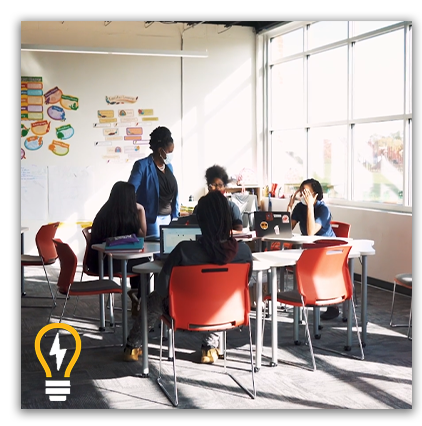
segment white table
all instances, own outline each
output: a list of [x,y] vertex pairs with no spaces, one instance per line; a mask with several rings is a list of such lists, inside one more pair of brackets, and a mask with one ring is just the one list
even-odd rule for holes
[[[271,365],[277,365],[277,302],[276,298],[277,292],[277,268],[282,268],[295,265],[303,250],[301,249],[292,249],[288,250],[270,251],[258,253],[253,253],[253,258],[258,261],[265,262],[271,265],[271,284],[272,306],[271,318],[272,342],[272,361]],[[353,246],[349,254],[349,266],[352,282],[354,273],[353,262],[355,258],[362,257],[362,303],[361,310],[362,344],[366,346],[367,324],[367,269],[366,256],[375,254],[373,247],[374,242],[371,240],[355,240],[348,238],[331,238],[334,240],[346,240]],[[351,346],[352,336],[352,310],[348,308],[348,315],[347,319],[348,325],[346,346]],[[299,333],[299,309],[294,307],[294,340],[297,341]],[[301,238],[295,238],[294,244],[301,244],[314,241],[323,237],[314,237],[298,236]],[[314,310],[314,334],[318,334],[319,317],[318,310]],[[282,242],[290,242],[294,239],[283,239]],[[257,361],[257,367],[262,361]],[[257,312],[257,322],[258,320],[258,310]],[[261,312],[260,318],[263,317]]]
[[[104,278],[104,274],[103,255],[106,254],[108,258],[109,278],[113,279],[113,259],[121,260],[122,286],[122,330],[123,346],[127,345],[126,344],[128,334],[127,317],[127,260],[147,257],[151,258],[152,256],[160,251],[159,243],[153,242],[144,242],[144,252],[125,250],[105,250],[105,243],[92,245],[92,249],[99,251],[99,275],[100,279]],[[105,327],[104,295],[100,295],[100,312],[101,322],[100,327]],[[142,312],[146,312],[146,297],[142,297],[141,306],[145,303],[145,307]],[[141,284],[141,292],[143,287]]]
[[[146,295],[147,281],[150,274],[158,275],[162,269],[163,263],[162,261],[154,261],[138,265],[132,268],[132,271],[141,275],[141,304],[142,326],[142,339],[143,343],[142,364],[142,377],[148,377],[149,372],[148,359],[148,337],[147,316]],[[256,365],[255,370],[258,371],[261,366],[262,350],[262,279],[263,271],[268,271],[270,267],[269,263],[253,260],[253,272],[257,272],[256,291],[256,302],[257,306],[256,311]],[[173,357],[171,351],[173,346],[171,340],[169,340],[169,345],[170,350],[169,354],[169,358]],[[171,338],[171,333],[169,333],[169,339]]]

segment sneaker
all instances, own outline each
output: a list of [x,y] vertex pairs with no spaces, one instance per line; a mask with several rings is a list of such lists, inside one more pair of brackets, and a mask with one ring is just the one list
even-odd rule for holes
[[210,364],[215,363],[219,356],[219,352],[217,348],[212,348],[208,350],[204,349],[202,349],[201,363],[205,363]]
[[142,356],[142,348],[131,348],[126,346],[124,350],[123,360],[127,362],[129,362],[138,361],[138,358],[141,354]]
[[339,308],[335,306],[329,306],[325,312],[320,315],[320,318],[323,320],[330,320],[338,317],[339,315]]

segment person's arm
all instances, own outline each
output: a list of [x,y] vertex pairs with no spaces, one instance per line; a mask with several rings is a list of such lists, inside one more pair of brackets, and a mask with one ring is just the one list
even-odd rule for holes
[[147,231],[147,227],[145,211],[144,207],[141,204],[137,203],[136,203],[138,214],[141,226],[138,232],[138,236],[141,237],[145,238],[146,236]]
[[[293,206],[296,200],[297,195],[301,192],[300,191],[299,188],[290,198],[287,208],[287,211],[291,213],[292,213],[293,209]],[[293,226],[292,227],[293,229]]]
[[232,228],[234,232],[235,233],[239,233],[243,232],[243,222],[239,207],[234,203],[232,201],[230,204],[231,208],[232,220]]
[[142,179],[142,174],[140,160],[139,160],[134,163],[128,182],[135,186],[135,192],[137,192],[137,191]]

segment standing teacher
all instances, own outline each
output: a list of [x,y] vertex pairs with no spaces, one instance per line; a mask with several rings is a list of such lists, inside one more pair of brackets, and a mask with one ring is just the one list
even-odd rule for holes
[[136,193],[136,199],[138,203],[144,206],[146,216],[147,228],[146,239],[159,239],[160,235],[160,225],[169,224],[172,219],[179,216],[179,202],[177,181],[173,173],[173,168],[171,164],[171,160],[173,155],[174,145],[170,130],[162,126],[158,126],[150,135],[150,148],[153,152],[147,157],[139,160],[134,163],[128,182],[134,185]]

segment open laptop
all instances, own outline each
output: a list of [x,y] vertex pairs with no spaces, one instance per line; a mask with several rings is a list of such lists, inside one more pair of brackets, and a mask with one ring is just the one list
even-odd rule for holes
[[159,259],[164,261],[179,242],[189,240],[195,241],[202,233],[200,227],[197,225],[189,225],[181,224],[179,225],[173,224],[169,225],[160,225],[160,253],[158,257]]
[[256,236],[261,238],[266,237],[272,237],[289,238],[293,237],[290,212],[284,211],[254,211],[254,227],[256,234]]

